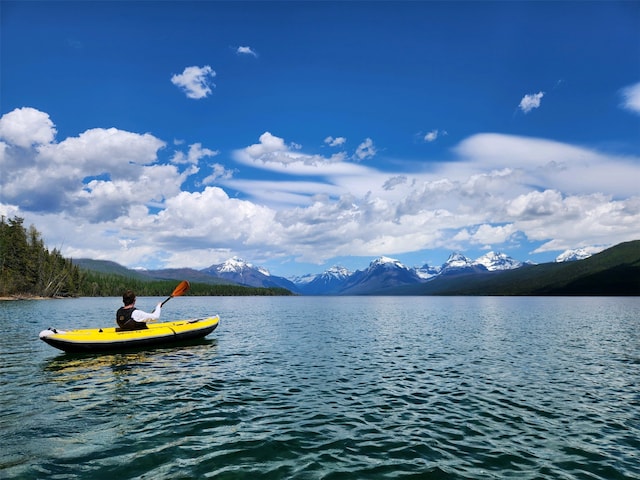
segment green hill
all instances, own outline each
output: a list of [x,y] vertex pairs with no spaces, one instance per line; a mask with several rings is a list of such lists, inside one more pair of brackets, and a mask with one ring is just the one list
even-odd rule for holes
[[445,275],[425,284],[385,293],[399,295],[576,295],[584,295],[631,296],[640,295],[640,239],[612,247],[584,260],[562,263],[549,263],[522,267],[518,269],[498,272],[472,273],[464,273],[451,276]]
[[235,283],[227,280],[220,279],[194,269],[187,268],[175,269],[151,270],[138,270],[130,269],[112,261],[85,259],[74,260],[73,263],[81,269],[107,275],[116,275],[143,281],[146,280],[187,280],[193,283],[201,283],[213,285],[235,285]]
[[191,287],[187,295],[206,296],[280,296],[293,295],[290,291],[283,288],[263,288],[242,286],[226,280],[216,278],[199,271],[187,268],[181,269],[170,269],[150,271],[129,269],[111,261],[80,259],[75,262],[80,269],[83,280],[79,294],[83,296],[119,296],[126,289],[131,288],[140,296],[153,296],[164,295],[173,289],[177,281],[187,280],[191,283]]
[[80,259],[74,259],[73,263],[81,269],[104,274],[116,275],[141,280],[149,279],[149,277],[140,271],[132,270],[112,261],[100,260],[95,260],[82,258]]

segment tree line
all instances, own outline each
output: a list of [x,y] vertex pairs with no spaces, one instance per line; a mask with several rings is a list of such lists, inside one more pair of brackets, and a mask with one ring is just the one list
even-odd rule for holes
[[[58,249],[50,251],[46,248],[40,234],[34,226],[24,228],[24,219],[16,216],[10,220],[1,215],[0,220],[0,296],[37,296],[48,297],[103,296],[120,296],[127,289],[135,290],[137,296],[164,296],[170,294],[176,286],[176,280],[147,280],[80,269],[69,259],[64,258]],[[199,283],[192,285],[188,295],[223,296],[291,295],[291,291],[281,288],[258,288],[235,285],[212,285]]]
[[[173,291],[177,284],[177,280],[149,280],[127,277],[122,275],[84,270],[81,271],[82,278],[80,296],[120,296],[127,289],[133,290],[137,296],[167,296]],[[202,283],[191,283],[191,287],[186,295],[203,296],[278,296],[293,295],[288,289],[274,287],[270,288],[250,287],[232,284],[218,284],[214,285]]]
[[81,273],[78,267],[74,266],[71,260],[64,258],[59,250],[55,249],[50,251],[46,248],[40,234],[34,226],[24,227],[24,219],[16,216],[12,219],[6,219],[3,215],[0,219],[0,295],[5,296],[11,295],[42,296],[50,297],[57,296],[74,296],[79,292],[81,280]]

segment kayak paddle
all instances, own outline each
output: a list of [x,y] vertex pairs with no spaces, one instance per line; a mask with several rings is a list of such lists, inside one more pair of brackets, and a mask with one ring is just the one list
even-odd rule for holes
[[166,303],[172,298],[177,296],[181,296],[185,294],[189,289],[190,288],[190,284],[187,280],[183,280],[174,290],[170,296],[165,300],[161,303],[161,308]]

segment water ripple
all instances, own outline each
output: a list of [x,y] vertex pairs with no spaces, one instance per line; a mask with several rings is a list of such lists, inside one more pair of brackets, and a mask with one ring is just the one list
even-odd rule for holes
[[640,397],[637,356],[640,346],[636,300],[625,305],[616,299],[444,299],[293,299],[220,300],[224,324],[212,339],[188,347],[98,356],[56,355],[26,336],[12,351],[3,351],[4,366],[0,384],[4,407],[0,440],[5,447],[0,466],[0,477],[11,479],[250,479],[603,479],[640,479]]

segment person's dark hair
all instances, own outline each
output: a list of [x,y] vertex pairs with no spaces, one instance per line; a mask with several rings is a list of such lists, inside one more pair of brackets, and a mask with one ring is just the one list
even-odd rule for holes
[[123,302],[125,306],[132,304],[133,304],[136,298],[135,293],[131,290],[126,290],[123,295]]

